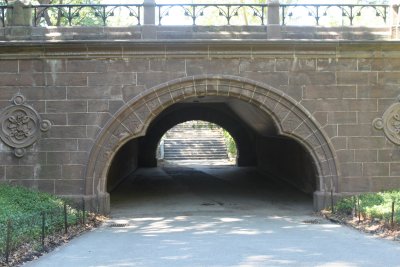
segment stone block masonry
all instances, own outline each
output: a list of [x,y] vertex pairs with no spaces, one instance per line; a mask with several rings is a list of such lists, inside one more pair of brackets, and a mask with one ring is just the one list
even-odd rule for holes
[[[400,188],[400,161],[398,128],[400,121],[397,97],[400,93],[400,47],[397,42],[373,41],[332,42],[326,41],[274,41],[244,40],[240,42],[227,40],[147,41],[134,42],[93,40],[76,42],[26,42],[2,43],[0,51],[0,118],[7,123],[9,116],[3,112],[13,105],[11,101],[16,94],[24,96],[27,104],[44,120],[51,122],[51,129],[40,132],[40,125],[36,124],[24,129],[35,130],[38,136],[34,143],[24,148],[27,152],[21,157],[15,157],[14,147],[3,140],[0,144],[0,181],[32,187],[72,198],[84,198],[107,211],[107,189],[100,183],[95,183],[96,179],[106,179],[106,175],[91,165],[94,161],[107,167],[111,164],[107,153],[101,154],[103,150],[113,154],[130,136],[145,135],[145,129],[159,113],[170,105],[202,94],[226,99],[246,99],[257,108],[261,108],[282,125],[282,132],[309,133],[300,143],[314,153],[311,158],[320,163],[320,176],[318,193],[332,189],[324,182],[324,173],[337,175],[337,183],[333,189],[339,195]],[[320,132],[310,131],[308,119],[316,125]],[[305,112],[307,119],[292,111],[297,107]],[[281,96],[277,101],[269,89]],[[323,156],[328,150],[332,152],[332,157]],[[382,124],[372,124],[378,117]],[[268,88],[266,92],[257,88]]]

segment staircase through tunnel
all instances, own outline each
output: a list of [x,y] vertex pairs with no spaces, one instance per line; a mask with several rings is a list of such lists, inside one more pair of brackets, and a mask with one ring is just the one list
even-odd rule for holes
[[237,153],[236,144],[229,132],[217,125],[206,121],[188,121],[175,126],[166,132],[161,139],[157,149],[157,156],[159,164],[163,164],[166,162],[173,162],[177,164],[186,164],[195,163],[205,165],[235,165]]

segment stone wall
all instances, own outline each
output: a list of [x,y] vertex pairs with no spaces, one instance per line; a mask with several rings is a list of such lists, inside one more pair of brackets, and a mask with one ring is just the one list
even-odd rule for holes
[[[373,126],[374,119],[380,118],[391,105],[398,103],[400,76],[400,50],[397,42],[362,41],[358,42],[250,41],[189,41],[103,42],[91,41],[50,43],[30,42],[2,43],[0,51],[0,111],[3,117],[9,119],[3,112],[10,106],[15,105],[9,101],[18,93],[24,96],[28,105],[38,113],[41,121],[49,120],[52,125],[49,131],[41,131],[37,142],[27,147],[25,155],[19,158],[14,155],[16,151],[4,142],[0,142],[0,181],[20,184],[61,195],[76,197],[87,195],[87,175],[87,162],[100,133],[109,130],[102,127],[116,119],[117,111],[135,99],[139,102],[144,101],[140,95],[162,84],[167,87],[169,82],[188,77],[203,75],[245,78],[257,84],[273,87],[283,96],[308,112],[310,117],[327,137],[334,154],[338,175],[338,194],[383,190],[400,187],[400,151],[398,145],[389,140],[379,125]],[[396,115],[398,111],[396,105],[392,114]],[[141,110],[130,110],[137,115]]]

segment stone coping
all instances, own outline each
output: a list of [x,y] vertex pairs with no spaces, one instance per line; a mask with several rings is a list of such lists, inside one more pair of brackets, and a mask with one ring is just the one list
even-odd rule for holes
[[139,40],[135,41],[119,40],[81,40],[67,41],[63,40],[51,41],[29,41],[25,40],[13,41],[0,41],[0,59],[20,59],[61,58],[65,59],[70,58],[104,58],[151,57],[205,57],[214,58],[221,57],[225,58],[236,57],[251,58],[255,56],[267,58],[269,57],[292,58],[294,53],[298,57],[307,57],[314,56],[330,58],[377,58],[381,57],[400,58],[400,40],[379,41],[366,40],[362,41],[336,40],[324,41],[307,40],[302,40],[197,40]]
[[[143,25],[142,26],[122,27],[43,27],[35,27],[17,26],[0,28],[0,41],[24,40],[35,41],[46,40],[44,41],[63,40],[67,41],[80,40],[108,40],[112,41],[117,40],[210,40],[214,39],[223,40],[264,40],[278,39],[299,40],[303,39],[324,40],[398,40],[398,29],[395,27],[357,27],[353,26],[339,27],[305,26],[277,26],[278,28],[270,26],[169,26]],[[273,31],[278,31],[280,35],[274,35]]]

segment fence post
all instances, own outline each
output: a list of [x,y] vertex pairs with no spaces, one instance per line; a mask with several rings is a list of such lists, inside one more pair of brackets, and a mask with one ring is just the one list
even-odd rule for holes
[[267,29],[267,35],[268,39],[278,39],[282,38],[281,28],[280,21],[280,14],[279,9],[280,11],[280,5],[279,0],[269,0],[268,6]]
[[395,207],[395,203],[396,202],[392,201],[392,205],[391,216],[391,227],[393,230],[394,226],[394,221]]
[[69,233],[68,232],[68,228],[67,213],[67,205],[64,201],[64,224],[65,234]]
[[357,209],[358,211],[357,204],[357,200],[356,196],[353,196],[354,211],[354,217],[357,217]]
[[143,6],[144,8],[144,17],[142,29],[142,39],[156,39],[157,37],[157,32],[155,24],[155,13],[156,5],[155,0],[144,0]]
[[43,212],[41,213],[42,221],[42,227],[41,240],[42,248],[44,251],[45,245],[45,241],[44,243],[45,235],[45,212]]
[[357,204],[358,208],[358,223],[362,222],[361,221],[361,211],[360,202],[360,198],[361,197],[357,196],[357,202],[358,206]]
[[11,240],[12,228],[12,224],[11,220],[8,220],[7,223],[7,229],[6,246],[6,263],[10,262],[9,261],[10,252],[11,248]]
[[82,198],[82,224],[85,225],[85,214],[86,216],[85,212],[86,214],[85,208],[86,210],[85,204],[85,200],[86,199]]

